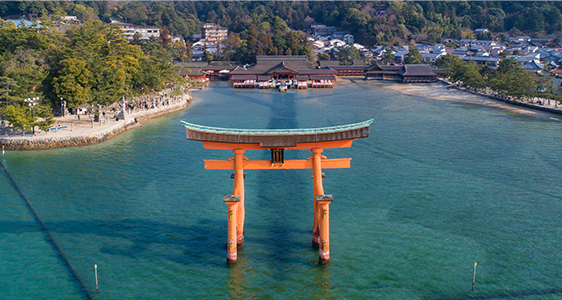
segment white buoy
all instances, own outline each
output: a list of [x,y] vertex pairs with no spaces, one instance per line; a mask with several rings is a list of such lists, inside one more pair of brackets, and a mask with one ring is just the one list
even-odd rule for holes
[[98,281],[97,268],[97,264],[94,265],[95,273],[95,277],[96,291],[98,290]]

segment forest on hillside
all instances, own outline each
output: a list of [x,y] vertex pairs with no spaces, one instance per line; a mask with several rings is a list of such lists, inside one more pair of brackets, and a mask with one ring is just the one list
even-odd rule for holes
[[68,108],[75,108],[81,105],[97,108],[113,104],[124,96],[128,97],[152,91],[160,91],[170,82],[183,83],[184,79],[177,75],[172,64],[172,46],[164,40],[151,40],[139,45],[128,43],[119,27],[114,25],[104,25],[100,20],[87,20],[82,26],[69,28],[66,32],[60,32],[57,27],[45,20],[39,28],[22,26],[18,28],[13,22],[0,21],[0,115],[16,128],[24,129],[33,127],[48,128],[53,122],[52,108],[61,107],[63,100]]
[[149,1],[137,2],[115,1],[92,1],[76,2],[54,1],[9,1],[0,3],[0,17],[25,15],[29,17],[44,18],[51,16],[74,15],[82,20],[93,19],[108,22],[112,19],[143,26],[166,27],[172,35],[178,35],[187,38],[202,31],[202,23],[215,23],[228,28],[230,32],[240,35],[244,39],[252,33],[247,32],[253,26],[261,32],[273,32],[275,23],[280,23],[294,30],[306,30],[313,22],[337,27],[355,34],[357,42],[371,46],[378,43],[405,43],[413,36],[421,36],[429,42],[441,42],[445,38],[460,38],[475,37],[472,30],[479,28],[487,28],[493,32],[504,36],[525,34],[535,37],[550,36],[562,30],[562,1],[537,1],[533,2],[517,1],[394,1],[383,2],[359,1],[223,1],[169,1],[161,2]]

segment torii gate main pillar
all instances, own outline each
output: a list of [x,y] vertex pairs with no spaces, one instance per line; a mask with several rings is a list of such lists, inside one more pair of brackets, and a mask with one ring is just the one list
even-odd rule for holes
[[227,253],[227,262],[236,262],[237,258],[237,212],[239,205],[240,200],[240,196],[234,195],[226,195],[223,200],[228,206],[228,230]]
[[324,195],[324,191],[322,183],[323,178],[322,173],[321,159],[322,159],[321,152],[322,154],[323,149],[319,148],[314,148],[310,150],[313,154],[312,158],[313,166],[312,179],[313,177],[313,198],[314,214],[314,218],[312,236],[312,242],[313,246],[318,247],[320,244],[320,232],[319,225],[320,215],[319,206],[316,200],[317,195]]
[[237,207],[236,218],[236,242],[238,245],[242,245],[244,241],[244,224],[245,216],[244,193],[244,175],[243,162],[244,158],[243,155],[245,151],[244,149],[234,149],[234,182],[233,195],[241,197],[239,203]]

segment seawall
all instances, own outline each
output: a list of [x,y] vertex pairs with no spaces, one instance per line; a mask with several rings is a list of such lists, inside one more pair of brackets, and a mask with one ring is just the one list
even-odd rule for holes
[[108,127],[104,126],[95,132],[79,134],[70,132],[69,134],[61,136],[14,136],[0,137],[0,147],[4,146],[5,150],[33,150],[59,148],[78,146],[83,146],[103,142],[127,130],[138,126],[134,119],[141,120],[156,117],[171,113],[185,109],[194,99],[186,95],[182,99],[177,102],[169,105],[147,110],[142,110],[126,115],[125,120],[116,123]]

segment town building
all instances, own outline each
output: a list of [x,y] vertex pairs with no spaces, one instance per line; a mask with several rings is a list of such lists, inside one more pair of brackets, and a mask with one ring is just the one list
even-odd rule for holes
[[60,18],[64,21],[71,22],[77,22],[79,21],[77,17],[78,16],[64,16]]
[[138,27],[132,24],[112,20],[111,23],[117,25],[124,32],[123,36],[129,41],[133,40],[135,34],[138,34],[140,40],[149,40],[151,37],[158,38],[160,37],[160,29],[152,27]]
[[18,28],[22,27],[26,27],[41,28],[42,26],[40,21],[32,22],[27,20],[19,19],[6,19],[5,22],[12,22]]
[[341,65],[339,61],[333,61],[321,62],[321,64],[335,71],[338,76],[362,76],[362,77],[366,76],[367,69],[372,66],[366,64],[362,59],[359,60],[353,60],[353,64],[349,65]]
[[189,63],[174,63],[174,66],[176,73],[183,77],[188,79],[192,79],[198,82],[205,82],[209,80],[206,73],[202,68],[207,65],[205,63],[187,62]]
[[320,24],[314,24],[316,25],[311,25],[311,31],[313,35],[324,36],[328,36],[333,34],[337,29],[336,27],[332,26],[328,26]]
[[399,73],[403,70],[403,66],[398,64],[388,65],[377,65],[372,66],[366,70],[366,74],[365,79],[370,80],[374,79],[375,80],[394,80],[398,81],[401,79]]
[[365,79],[390,80],[398,81],[406,83],[422,83],[437,82],[437,74],[433,71],[429,65],[421,64],[407,64],[405,65],[375,65],[370,67],[366,72]]
[[433,72],[429,65],[419,64],[405,64],[403,70],[398,73],[401,77],[401,81],[405,83],[418,83],[437,82],[437,74]]
[[218,44],[223,40],[227,38],[228,34],[228,29],[212,23],[205,23],[203,27],[203,35],[205,40],[209,42]]
[[228,79],[231,72],[241,67],[239,63],[230,61],[212,61],[207,65],[201,67],[202,71],[206,73],[208,77],[216,77],[222,79]]

